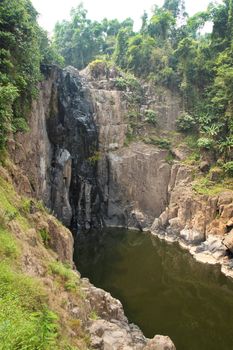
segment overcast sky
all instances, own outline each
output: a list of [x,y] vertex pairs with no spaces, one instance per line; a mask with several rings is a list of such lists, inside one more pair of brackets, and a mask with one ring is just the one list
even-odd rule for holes
[[[130,16],[134,21],[137,30],[140,26],[140,18],[144,10],[149,12],[153,5],[156,4],[161,6],[165,1],[161,0],[89,0],[83,0],[84,7],[88,10],[88,17],[91,19],[101,20],[105,17],[109,19],[118,18],[120,21]],[[40,14],[39,21],[40,25],[49,32],[51,32],[56,22],[64,19],[68,19],[71,8],[76,6],[82,1],[76,0],[31,0],[34,6]],[[205,10],[211,0],[186,0],[186,11],[191,15],[199,11]]]

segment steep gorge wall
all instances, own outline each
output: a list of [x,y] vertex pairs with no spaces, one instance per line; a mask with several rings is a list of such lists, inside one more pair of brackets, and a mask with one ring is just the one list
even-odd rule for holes
[[21,176],[19,183],[25,182],[23,191],[42,199],[53,212],[66,226],[70,226],[75,230],[80,226],[84,228],[89,228],[92,220],[96,226],[100,220],[98,214],[98,191],[96,171],[96,165],[91,162],[89,158],[95,153],[98,147],[98,141],[96,125],[93,119],[92,105],[89,101],[88,92],[82,84],[81,79],[75,69],[68,69],[63,71],[55,67],[45,67],[46,79],[41,83],[39,97],[33,104],[30,120],[30,132],[17,135],[15,140],[9,141],[9,147],[13,160],[24,171],[25,177]]
[[[46,67],[46,78],[41,84],[38,99],[33,103],[30,121],[30,131],[25,134],[18,134],[11,138],[8,145],[11,157],[15,164],[10,163],[8,167],[9,175],[2,171],[7,181],[13,181],[21,194],[32,196],[42,199],[55,215],[74,230],[114,223],[108,213],[111,200],[115,211],[118,207],[116,224],[127,225],[125,205],[134,200],[136,208],[146,206],[150,211],[154,204],[144,203],[146,197],[140,202],[140,195],[135,195],[136,188],[142,185],[147,197],[151,182],[151,175],[155,175],[155,187],[157,179],[155,162],[159,167],[163,165],[166,154],[143,144],[134,145],[127,149],[127,156],[123,148],[126,130],[124,119],[125,103],[121,99],[121,93],[114,91],[93,93],[75,70],[71,68],[62,71],[52,67]],[[88,280],[80,280],[79,287],[85,295],[85,300],[79,300],[79,295],[73,292],[69,293],[55,283],[44,267],[45,259],[72,263],[73,241],[71,233],[63,227],[50,215],[34,208],[30,201],[29,217],[36,227],[27,232],[21,231],[12,223],[12,229],[25,247],[22,259],[23,268],[27,274],[39,277],[43,282],[49,294],[51,303],[62,316],[63,325],[74,342],[80,330],[72,329],[68,326],[76,321],[89,333],[91,346],[96,349],[130,349],[135,350],[164,349],[176,350],[169,337],[156,336],[152,339],[146,339],[138,327],[129,323],[124,314],[121,303],[102,290],[96,288],[90,284]],[[42,238],[37,233],[44,229],[49,234],[48,247],[43,246]],[[93,310],[98,314],[99,320],[90,320]],[[101,106],[97,107],[96,100],[99,95],[103,97]],[[106,100],[114,101],[115,107],[112,111]],[[140,180],[144,175],[144,167],[148,175],[143,184]],[[116,156],[121,162],[115,165]],[[161,195],[166,197],[166,193],[161,190]],[[150,220],[155,215],[152,209]],[[107,172],[106,178],[100,174]],[[130,163],[130,172],[126,165]]]
[[[18,133],[15,139],[8,142],[13,160],[23,171],[15,177],[15,181],[21,191],[42,199],[45,203],[65,225],[71,227],[74,232],[92,227],[114,226],[150,228],[154,220],[153,229],[164,229],[175,235],[185,229],[187,241],[202,241],[210,234],[223,235],[228,232],[232,214],[232,192],[214,197],[195,195],[192,189],[193,169],[176,160],[173,165],[167,163],[168,151],[137,141],[125,147],[128,107],[124,92],[117,90],[114,84],[114,78],[109,80],[104,76],[102,80],[94,79],[86,72],[80,73],[71,66],[63,70],[54,67],[44,67],[45,80],[41,82],[39,97],[33,104],[30,122],[30,132],[23,134]],[[162,95],[147,86],[144,102],[140,109],[154,108],[158,115],[158,122],[162,131],[171,131],[174,127],[176,118],[179,112],[179,99],[169,91]]]
[[199,243],[205,241],[210,235],[217,236],[223,236],[229,233],[233,228],[233,191],[224,191],[214,195],[201,195],[196,193],[192,190],[193,172],[194,171],[193,167],[177,163],[172,166],[170,180],[168,188],[169,204],[160,216],[156,218],[152,226],[153,231],[165,230],[168,235],[185,239],[189,243]]
[[77,70],[71,67],[61,70],[55,67],[44,67],[45,80],[41,82],[38,99],[33,103],[30,121],[30,131],[25,134],[18,134],[9,143],[10,152],[14,161],[23,171],[15,180],[22,192],[42,198],[46,205],[66,226],[70,227],[75,231],[92,227],[113,226],[130,226],[142,228],[151,224],[155,216],[159,216],[165,208],[168,202],[167,188],[170,175],[170,165],[166,163],[167,151],[158,149],[153,146],[140,143],[134,143],[128,147],[124,147],[127,130],[127,104],[122,91],[100,87],[80,74]]
[[[99,144],[98,151],[97,173],[98,185],[102,195],[100,204],[104,222],[108,226],[112,226],[135,227],[139,228],[148,227],[152,224],[154,217],[160,215],[165,208],[168,202],[168,196],[167,189],[169,181],[171,167],[166,161],[169,152],[141,142],[137,142],[131,143],[128,147],[124,147],[126,139],[127,129],[127,121],[128,107],[124,92],[114,89],[114,85],[105,79],[100,81],[97,80],[93,81],[86,73],[85,76],[88,80],[88,85],[94,112],[94,119],[97,127]],[[162,101],[155,93],[157,101],[157,105],[154,109],[158,110],[160,124],[162,124],[162,111],[171,118],[172,103],[169,104],[170,99],[164,97]],[[143,105],[142,108],[149,108],[151,103],[155,103],[154,99],[149,98],[150,94],[145,98],[149,105]],[[164,128],[166,129],[167,122],[165,121]],[[174,113],[178,113],[176,108]]]

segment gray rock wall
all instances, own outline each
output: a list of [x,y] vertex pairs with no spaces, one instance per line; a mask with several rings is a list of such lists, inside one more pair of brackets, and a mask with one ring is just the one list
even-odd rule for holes
[[[140,142],[132,144],[128,147],[124,147],[127,130],[126,116],[128,106],[123,92],[115,90],[112,85],[108,90],[95,84],[87,77],[70,66],[63,70],[52,66],[43,67],[45,79],[39,86],[39,97],[33,102],[30,120],[30,131],[25,134],[19,134],[9,142],[9,148],[15,163],[23,170],[17,181],[18,186],[22,187],[23,192],[43,200],[46,205],[66,226],[71,227],[74,231],[107,225],[112,226],[121,226],[142,228],[150,226],[155,216],[159,216],[168,204],[168,185],[170,177],[170,166],[165,162],[168,152]],[[24,173],[25,186],[21,186]]]
[[[167,154],[167,150],[161,150],[149,145],[138,143],[132,143],[130,146],[108,154],[108,177],[104,183],[108,183],[107,192],[104,197],[107,209],[106,222],[108,225],[132,227],[136,227],[140,229],[150,226],[155,216],[159,216],[168,203],[168,185],[170,177],[170,165],[165,161]],[[99,167],[103,167],[104,164],[100,164]]]

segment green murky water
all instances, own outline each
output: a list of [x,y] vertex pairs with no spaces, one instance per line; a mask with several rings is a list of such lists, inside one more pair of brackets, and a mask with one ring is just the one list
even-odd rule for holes
[[89,233],[85,242],[80,242],[75,250],[75,258],[77,266],[83,277],[88,277],[92,283],[110,292],[115,297],[121,300],[126,314],[130,321],[138,325],[147,337],[151,337],[155,334],[170,335],[178,350],[233,350],[233,282],[221,274],[219,267],[204,265],[196,262],[189,253],[183,250],[177,244],[169,244],[150,235],[137,232],[118,229],[107,229],[101,234]]

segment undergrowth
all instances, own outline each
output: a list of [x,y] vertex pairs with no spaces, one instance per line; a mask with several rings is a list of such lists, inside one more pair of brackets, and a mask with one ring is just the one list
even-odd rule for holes
[[40,283],[35,279],[28,277],[12,268],[9,263],[4,261],[0,265],[0,350],[48,350],[56,349],[56,343],[58,327],[58,318],[46,305],[46,296]]
[[[30,277],[22,271],[22,267],[23,261],[22,256],[25,245],[28,230],[35,227],[35,223],[32,218],[31,213],[32,209],[38,211],[43,215],[45,220],[48,213],[42,204],[30,199],[19,196],[15,191],[13,185],[0,176],[0,350],[74,350],[87,349],[90,340],[81,326],[79,331],[75,340],[70,338],[69,334],[61,327],[62,313],[58,315],[52,310],[51,297],[50,293],[43,285],[39,278],[35,277]],[[82,295],[79,286],[80,281],[78,275],[72,271],[71,267],[56,261],[50,262],[43,260],[44,266],[50,274],[50,279],[56,281],[54,285],[57,289],[58,284],[68,292],[76,292],[78,300]],[[45,230],[38,230],[44,244],[47,248],[50,238],[49,233]],[[74,344],[82,344],[80,348],[72,345]],[[34,249],[43,249],[41,245]]]
[[0,224],[0,255],[1,259],[5,259],[8,258],[12,259],[12,260],[17,258],[19,255],[20,250],[18,246],[13,238],[11,233],[6,229],[2,226]]
[[233,186],[232,179],[228,178],[222,179],[222,180],[218,182],[212,181],[207,177],[201,177],[196,179],[193,183],[192,187],[195,192],[199,194],[208,195],[216,195],[225,190],[233,190]]
[[65,290],[70,291],[78,291],[79,283],[79,279],[76,273],[72,270],[70,266],[57,261],[54,261],[50,263],[49,267],[50,273],[51,273],[57,276],[59,282],[63,285],[64,285]]

